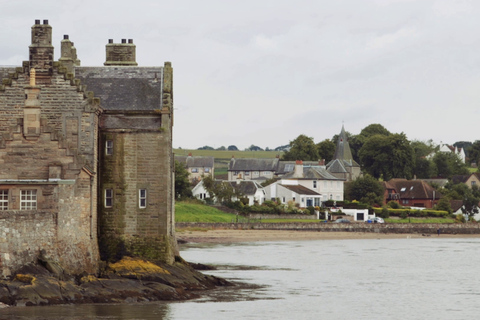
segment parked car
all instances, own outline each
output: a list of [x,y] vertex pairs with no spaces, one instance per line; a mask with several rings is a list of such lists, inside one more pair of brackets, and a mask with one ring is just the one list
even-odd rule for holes
[[334,223],[350,223],[350,220],[343,218],[342,218],[335,220]]
[[379,217],[374,217],[376,218],[371,219],[373,223],[385,223],[384,219]]

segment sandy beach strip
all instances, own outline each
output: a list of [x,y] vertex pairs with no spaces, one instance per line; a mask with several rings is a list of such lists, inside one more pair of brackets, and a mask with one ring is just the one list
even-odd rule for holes
[[358,239],[398,239],[421,238],[480,238],[480,234],[458,234],[454,235],[446,234],[432,234],[428,235],[416,234],[377,233],[349,232],[329,232],[307,231],[271,230],[230,230],[218,229],[201,231],[184,229],[177,231],[176,235],[178,240],[193,243],[226,243],[247,242],[270,241],[286,241],[291,240],[295,241],[310,240],[335,240]]

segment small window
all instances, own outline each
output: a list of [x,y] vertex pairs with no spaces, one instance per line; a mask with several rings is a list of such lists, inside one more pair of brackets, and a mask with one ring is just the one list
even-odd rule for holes
[[474,186],[476,185],[476,181],[471,181],[471,185]]
[[283,200],[283,203],[285,203],[285,199],[286,200],[284,196],[282,200]]
[[253,175],[258,176],[259,175],[259,171],[255,171],[254,170]]
[[105,189],[105,206],[106,208],[110,208],[113,207],[113,189]]
[[197,173],[198,172],[198,168],[192,168],[191,171],[193,173]]
[[145,189],[140,189],[139,192],[139,207],[142,208],[146,208],[147,202],[147,190]]
[[8,195],[8,190],[0,190],[0,210],[8,210],[8,200],[9,202]]
[[204,172],[207,173],[211,172],[210,171],[210,168],[205,168]]
[[23,210],[36,210],[37,208],[37,190],[21,190],[20,209]]
[[249,176],[250,174],[250,172],[249,171],[245,171],[245,176]]
[[313,188],[317,188],[317,182],[315,179],[313,182]]
[[106,142],[105,149],[106,155],[113,155],[113,141],[111,140],[107,140]]

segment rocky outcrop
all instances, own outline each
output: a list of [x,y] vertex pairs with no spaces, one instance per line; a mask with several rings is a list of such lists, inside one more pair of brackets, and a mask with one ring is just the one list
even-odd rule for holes
[[228,281],[212,276],[205,275],[195,270],[179,257],[173,265],[157,264],[138,258],[125,257],[118,262],[107,265],[99,276],[87,275],[74,277],[63,272],[58,264],[52,261],[41,261],[24,266],[17,271],[12,279],[0,281],[0,303],[15,306],[30,306],[60,304],[139,302],[162,300],[183,300],[198,297],[198,290],[212,289],[217,286],[231,285]]

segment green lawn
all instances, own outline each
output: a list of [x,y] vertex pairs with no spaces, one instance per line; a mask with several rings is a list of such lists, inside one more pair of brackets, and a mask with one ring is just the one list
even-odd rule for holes
[[410,223],[414,224],[423,223],[437,223],[441,224],[454,223],[457,221],[455,219],[447,218],[413,218],[407,219],[409,218],[403,219],[396,219],[389,218],[385,219],[386,224],[387,223]]
[[175,218],[176,222],[208,222],[212,223],[217,222],[230,222],[235,221],[237,215],[226,213],[215,208],[205,205],[187,202],[176,202],[175,207]]

